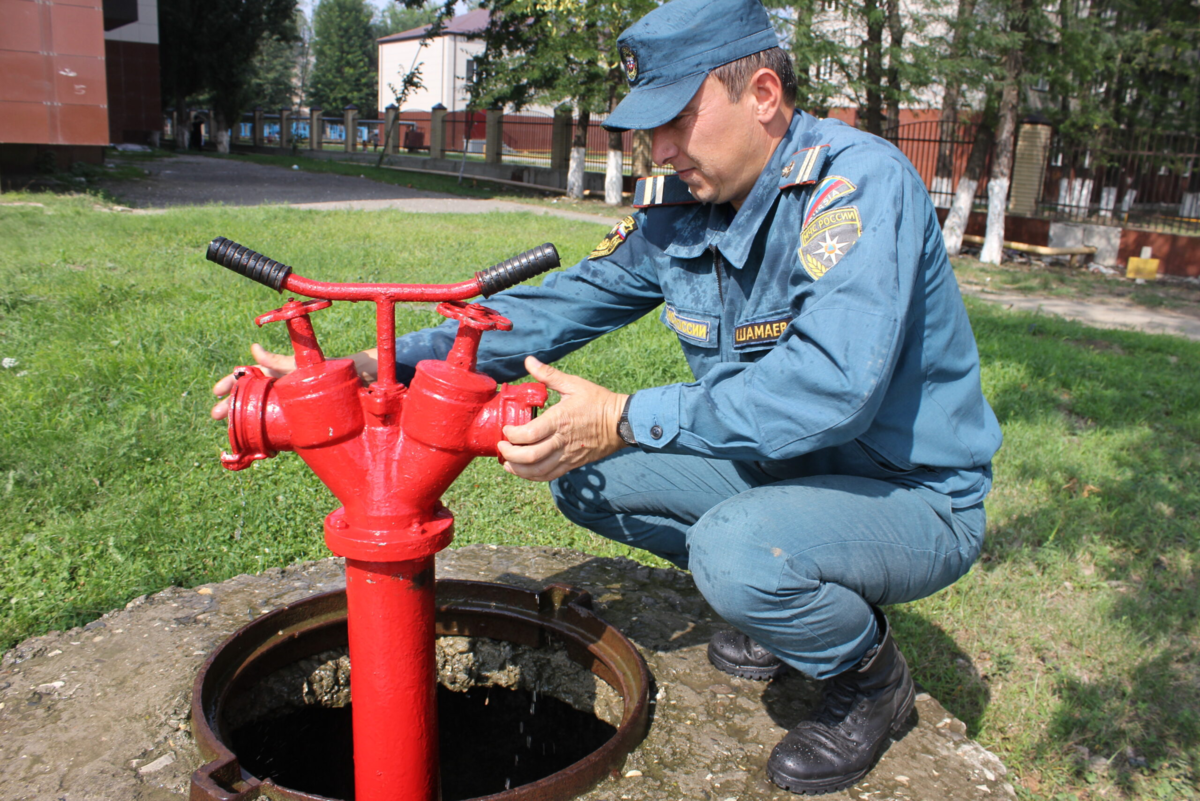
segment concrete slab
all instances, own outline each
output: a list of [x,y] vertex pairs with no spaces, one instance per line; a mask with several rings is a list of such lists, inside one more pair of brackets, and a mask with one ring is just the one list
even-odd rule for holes
[[[82,628],[31,638],[5,654],[0,662],[0,798],[12,801],[166,801],[187,797],[191,772],[202,763],[189,731],[190,688],[204,658],[237,628],[265,611],[344,584],[341,560],[329,559],[190,589],[174,588],[136,600]],[[437,565],[439,577],[495,581],[537,589],[557,580],[592,592],[598,613],[625,632],[640,647],[656,680],[657,698],[650,734],[621,772],[582,797],[586,801],[659,801],[663,799],[782,800],[794,797],[766,781],[763,765],[773,745],[817,700],[819,686],[794,674],[766,684],[731,678],[708,665],[704,647],[720,624],[685,572],[647,568],[628,560],[597,558],[571,550],[474,545],[441,554]],[[959,801],[1016,798],[1000,759],[965,737],[966,728],[929,695],[921,693],[911,725],[887,751],[865,780],[848,791],[827,796],[834,801],[904,799]]]

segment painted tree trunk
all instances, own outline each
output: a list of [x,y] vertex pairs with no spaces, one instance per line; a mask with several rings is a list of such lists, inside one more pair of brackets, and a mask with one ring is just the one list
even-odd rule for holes
[[[958,132],[958,106],[961,95],[961,86],[956,78],[947,83],[943,96],[939,129],[939,145],[934,177],[931,188],[931,196],[937,207],[945,207],[951,204],[953,194],[954,154],[954,141]],[[964,27],[969,24],[973,16],[975,0],[960,0],[951,48],[952,58],[956,60],[962,57],[964,49],[962,34]]]
[[948,254],[956,257],[961,251],[962,239],[988,152],[991,147],[991,129],[982,123],[978,128],[964,174],[960,179],[949,211],[943,225],[943,236]]
[[230,153],[230,136],[229,128],[224,119],[224,115],[214,111],[213,116],[213,138],[216,144],[217,153],[226,154]]
[[584,190],[587,135],[590,122],[590,113],[582,110],[576,123],[569,160],[568,172],[567,193],[570,198],[582,199]]
[[999,122],[994,149],[988,188],[988,204],[987,227],[979,260],[998,265],[1001,261],[1004,236],[1006,207],[1014,154],[1015,134],[1019,100],[1019,82],[1021,71],[1021,53],[1013,48],[1006,57],[1006,82],[1001,95]]
[[610,132],[607,156],[605,184],[605,204],[619,206],[622,201],[623,175],[623,157],[622,132]]
[[636,178],[642,178],[650,176],[652,171],[652,135],[650,131],[644,130],[633,131],[632,160],[632,175]]

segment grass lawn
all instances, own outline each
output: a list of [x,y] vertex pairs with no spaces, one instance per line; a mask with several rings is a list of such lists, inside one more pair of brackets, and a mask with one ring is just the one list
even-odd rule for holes
[[[254,329],[252,316],[280,305],[278,295],[203,260],[204,247],[216,235],[228,236],[323,280],[453,282],[532,245],[553,240],[568,263],[586,254],[607,227],[532,215],[419,215],[213,207],[141,215],[107,211],[92,196],[0,195],[0,480],[0,650],[35,633],[81,624],[138,596],[172,584],[191,585],[326,555],[319,526],[333,499],[295,456],[288,453],[233,474],[217,465],[225,427],[208,419],[212,381],[247,359],[251,340],[284,349],[284,328]],[[983,359],[983,385],[1006,431],[1006,445],[997,457],[985,555],[967,577],[934,597],[893,610],[895,627],[917,678],[1013,769],[1023,798],[1190,798],[1200,795],[1199,533],[1200,495],[1200,344],[1169,337],[1105,331],[968,301]],[[458,542],[564,545],[609,556],[626,552],[570,525],[554,511],[545,487],[511,479],[491,460],[477,460],[445,499],[457,515]],[[652,316],[566,359],[562,367],[624,392],[688,377],[673,336]],[[327,353],[345,353],[373,343],[373,316],[367,305],[338,304],[314,318]],[[437,322],[429,307],[406,306],[397,313],[401,332]]]

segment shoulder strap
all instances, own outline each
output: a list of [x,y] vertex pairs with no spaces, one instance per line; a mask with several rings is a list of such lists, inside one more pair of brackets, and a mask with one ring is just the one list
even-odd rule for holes
[[661,206],[693,204],[699,203],[691,194],[686,184],[675,175],[665,175],[640,179],[636,185],[633,200],[634,208],[645,208]]
[[800,149],[788,159],[781,171],[781,189],[797,186],[809,185],[815,183],[823,168],[829,151],[829,144]]

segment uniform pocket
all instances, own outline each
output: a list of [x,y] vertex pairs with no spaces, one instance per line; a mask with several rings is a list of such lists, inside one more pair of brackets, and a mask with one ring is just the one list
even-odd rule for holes
[[677,308],[671,304],[665,304],[660,316],[660,321],[675,332],[682,342],[698,347],[715,349],[719,347],[719,316]]

